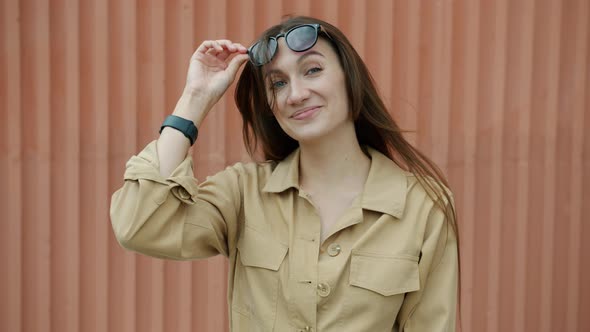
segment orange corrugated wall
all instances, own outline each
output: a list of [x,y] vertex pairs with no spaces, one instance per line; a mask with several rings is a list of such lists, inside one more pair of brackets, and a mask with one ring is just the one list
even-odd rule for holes
[[[590,133],[590,2],[586,0],[449,0],[285,1],[93,0],[3,0],[0,4],[0,108],[0,184],[0,261],[0,331],[89,331],[227,331],[226,295],[226,266],[222,258],[190,263],[165,262],[127,252],[118,246],[111,231],[108,214],[110,194],[121,185],[125,161],[156,137],[159,124],[172,110],[183,86],[189,57],[202,39],[227,38],[249,45],[264,28],[279,21],[284,14],[311,14],[340,26],[368,64],[387,104],[410,138],[442,167],[449,177],[456,196],[462,234],[462,320],[464,331],[590,331]],[[229,94],[206,120],[195,149],[196,175],[201,178],[239,160],[249,160],[241,141],[241,121]]]

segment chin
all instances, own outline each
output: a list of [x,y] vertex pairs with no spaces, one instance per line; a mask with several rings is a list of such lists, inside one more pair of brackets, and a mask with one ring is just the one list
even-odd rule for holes
[[324,130],[317,130],[312,131],[307,131],[303,133],[297,133],[293,136],[291,136],[301,144],[302,143],[312,143],[317,142],[323,139],[327,136],[328,132]]
[[324,122],[319,121],[315,123],[309,123],[305,125],[292,128],[288,128],[292,130],[286,131],[288,135],[300,143],[310,143],[317,142],[330,136],[340,136],[336,132],[344,129],[341,125],[333,124],[328,124]]

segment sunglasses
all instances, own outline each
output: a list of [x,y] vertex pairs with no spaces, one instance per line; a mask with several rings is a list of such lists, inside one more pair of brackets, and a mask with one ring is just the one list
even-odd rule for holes
[[248,50],[249,59],[254,66],[261,66],[270,62],[276,53],[278,48],[278,39],[283,36],[287,45],[292,51],[301,52],[308,50],[316,44],[320,31],[324,33],[327,37],[331,39],[329,35],[323,30],[320,24],[302,24],[289,29],[286,33],[281,33],[273,37],[269,37],[267,41],[260,40],[251,46]]

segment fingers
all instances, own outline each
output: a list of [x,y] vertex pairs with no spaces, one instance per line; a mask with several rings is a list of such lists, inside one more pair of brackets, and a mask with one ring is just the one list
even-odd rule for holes
[[221,46],[226,49],[233,53],[246,53],[247,49],[242,45],[238,43],[234,43],[229,40],[217,40],[216,42]]
[[231,59],[228,65],[227,69],[231,74],[234,78],[238,71],[239,67],[249,59],[248,55],[246,54],[239,54],[237,55]]
[[242,45],[238,43],[234,43],[229,40],[206,40],[198,47],[195,53],[206,54],[216,56],[221,55],[225,58],[234,53],[240,53],[242,54],[247,53],[247,49]]

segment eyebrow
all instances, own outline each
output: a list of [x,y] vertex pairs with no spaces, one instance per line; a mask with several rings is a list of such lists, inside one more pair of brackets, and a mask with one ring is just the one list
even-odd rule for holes
[[[321,53],[315,50],[311,50],[302,55],[297,59],[296,63],[299,64],[305,59],[310,56],[314,55],[318,55],[324,58],[326,57]],[[271,69],[267,71],[266,71],[264,75],[265,78],[272,74],[276,73],[280,73],[283,72],[279,69]]]

